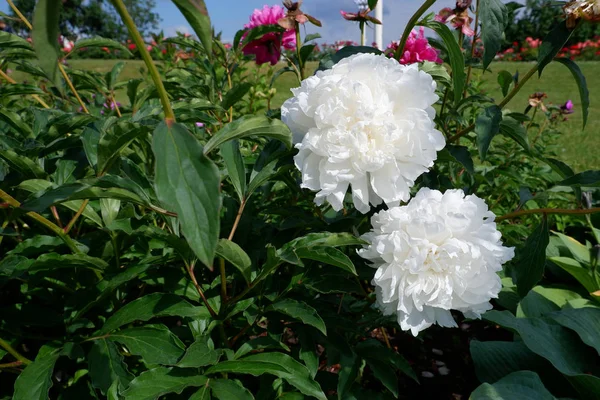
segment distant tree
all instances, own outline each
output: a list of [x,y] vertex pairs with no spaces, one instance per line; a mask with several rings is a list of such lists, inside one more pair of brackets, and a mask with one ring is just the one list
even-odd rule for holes
[[[538,38],[542,39],[556,24],[564,18],[564,14],[561,5],[551,0],[526,0],[525,5],[515,2],[510,2],[506,4],[509,11],[509,20],[514,22],[509,23],[505,31],[506,45],[509,48],[513,42],[523,42],[526,37]],[[582,23],[577,29],[572,36],[569,43],[574,43],[584,41],[600,35],[600,24]]]
[[[66,37],[81,36],[93,36],[97,35],[122,41],[126,40],[128,36],[127,29],[122,23],[120,18],[108,0],[63,0],[60,24],[61,34]],[[123,0],[142,35],[147,36],[153,31],[157,29],[160,18],[158,14],[152,11],[156,5],[156,0]],[[36,0],[14,0],[15,4],[24,15],[31,21],[33,16]],[[17,32],[22,35],[28,35],[27,29],[19,20],[7,20],[8,24]],[[16,16],[11,9],[11,16]]]

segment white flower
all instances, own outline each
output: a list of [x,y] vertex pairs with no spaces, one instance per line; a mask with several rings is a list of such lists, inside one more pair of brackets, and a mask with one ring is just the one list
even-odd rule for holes
[[465,196],[462,190],[448,190],[443,194],[439,191],[422,188],[407,206],[395,207],[372,216],[373,230],[362,237],[371,244],[358,252],[362,257],[372,261],[377,270],[372,282],[376,287],[377,303],[385,315],[397,314],[399,324],[403,330],[410,330],[414,336],[434,323],[446,327],[458,326],[450,313],[451,309],[460,311],[469,318],[479,318],[481,314],[492,308],[489,299],[497,297],[501,287],[501,280],[497,274],[502,268],[502,264],[514,258],[514,248],[504,247],[501,242],[501,234],[496,228],[495,217],[483,200],[474,195]]
[[351,185],[354,207],[364,214],[370,210],[369,204],[378,205],[382,201],[391,206],[410,199],[410,189],[418,177],[432,167],[438,151],[445,147],[445,138],[434,126],[435,109],[431,106],[439,99],[435,93],[436,83],[429,74],[419,70],[416,64],[405,66],[382,55],[358,54],[342,60],[329,70],[322,71],[302,82],[301,87],[292,90],[294,96],[282,105],[282,119],[291,129],[299,152],[295,157],[295,164],[302,173],[302,187],[318,192],[314,201],[320,206],[326,199],[337,212],[342,208],[344,196]]

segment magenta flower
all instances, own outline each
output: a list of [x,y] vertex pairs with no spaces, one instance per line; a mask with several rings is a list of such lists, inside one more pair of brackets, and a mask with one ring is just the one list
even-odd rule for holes
[[[287,30],[282,36],[275,32],[268,33],[244,46],[243,51],[244,55],[255,55],[257,64],[260,65],[268,62],[273,66],[279,61],[281,54],[281,46],[287,49],[294,49],[296,44],[295,34],[294,30]],[[265,5],[262,10],[255,9],[250,18],[250,22],[243,27],[250,29],[264,25],[277,25],[279,20],[287,16],[284,8],[276,5],[271,7]]]
[[[436,62],[441,64],[443,62],[439,55],[439,51],[433,48],[429,43],[425,35],[423,27],[420,27],[418,32],[413,30],[410,34],[406,42],[403,53],[399,61],[402,64],[409,64],[426,61]],[[393,42],[387,47],[393,51],[389,54],[393,56],[398,46],[398,42]]]
[[567,102],[563,105],[560,108],[562,113],[565,114],[570,114],[574,112],[574,106],[572,101],[571,100],[567,100]]
[[200,128],[204,127],[204,123],[200,122],[196,122],[195,125],[196,127]]

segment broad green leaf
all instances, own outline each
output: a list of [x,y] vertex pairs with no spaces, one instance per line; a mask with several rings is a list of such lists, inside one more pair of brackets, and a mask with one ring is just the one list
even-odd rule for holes
[[132,55],[130,51],[127,48],[117,41],[101,37],[92,37],[90,38],[80,39],[75,42],[73,48],[70,52],[73,52],[84,49],[96,47],[100,48],[105,47],[110,49],[122,51],[125,55],[130,56]]
[[53,383],[52,378],[54,367],[60,355],[60,349],[47,345],[41,348],[35,360],[30,364],[20,373],[15,382],[13,400],[47,400],[49,391]]
[[557,400],[544,386],[539,377],[536,373],[529,371],[519,371],[506,376],[493,384],[485,383],[481,385],[473,392],[469,398],[471,400],[509,400],[516,399],[539,400]]
[[529,291],[525,297],[519,302],[516,314],[517,317],[540,317],[561,309],[559,306],[539,293],[535,289]]
[[498,76],[497,81],[501,88],[503,96],[507,96],[510,86],[513,82],[513,77],[511,73],[505,70],[503,70],[498,72]]
[[573,309],[565,309],[551,314],[550,317],[564,327],[574,330],[585,344],[594,348],[600,356],[600,309],[588,307],[585,308]]
[[481,160],[485,160],[489,148],[492,140],[496,134],[498,134],[500,130],[500,124],[502,120],[502,113],[500,107],[493,105],[484,110],[477,118],[475,124],[475,132],[477,135],[477,144]]
[[509,117],[503,117],[499,125],[499,129],[501,133],[511,138],[515,141],[527,151],[531,150],[530,149],[527,133],[525,126],[520,122],[513,118]]
[[526,346],[533,352],[550,361],[557,370],[566,375],[573,376],[583,375],[590,371],[594,370],[594,359],[588,348],[579,341],[575,333],[557,324],[548,322],[539,318],[517,318],[508,311],[497,311],[493,310],[484,314],[484,319],[518,333]]
[[[25,84],[16,83],[12,84],[3,85],[0,89],[0,96],[4,97],[11,96],[18,96],[35,94],[39,95],[43,95],[45,93],[38,87],[33,85]],[[0,108],[0,113],[5,113],[8,111]]]
[[483,69],[486,69],[501,49],[503,41],[503,35],[506,27],[509,21],[508,14],[508,10],[501,0],[481,0],[479,6],[479,19],[481,26],[481,38],[483,42],[484,49],[483,60]]
[[175,316],[205,319],[211,318],[208,310],[204,307],[194,306],[180,297],[173,294],[154,293],[137,299],[125,305],[110,316],[98,333],[101,335],[110,332],[134,321],[147,321],[154,317]]
[[424,61],[419,64],[419,69],[429,74],[433,77],[436,78],[436,77],[449,82],[452,80],[445,66],[431,61]]
[[276,311],[282,313],[299,320],[308,325],[315,327],[325,335],[327,335],[325,323],[318,314],[317,310],[303,302],[301,302],[287,298],[279,301],[273,304],[266,309],[268,311]]
[[572,255],[577,261],[590,265],[591,262],[590,257],[590,249],[573,238],[558,232],[553,232],[567,248]]
[[224,143],[220,147],[220,152],[223,159],[230,179],[240,202],[244,200],[246,193],[246,171],[243,159],[239,149],[239,144],[237,140],[234,140]]
[[589,92],[586,79],[578,65],[573,61],[567,58],[559,58],[555,60],[564,65],[569,69],[575,80],[577,84],[579,90],[581,102],[582,115],[583,123],[583,128],[585,128],[587,121],[588,117],[590,100],[589,97]]
[[[474,164],[468,148],[466,146],[452,145],[448,144],[439,154],[438,161],[443,161],[447,159],[458,163],[464,167],[469,173],[474,174]],[[447,152],[447,157],[443,154]]]
[[205,156],[198,141],[183,125],[177,124],[168,125],[163,122],[155,129],[152,146],[156,159],[156,175],[155,182],[157,196],[166,208],[177,213],[179,222],[182,228],[184,236],[200,261],[208,267],[212,266],[219,235],[219,211],[221,200],[219,191],[220,183],[218,170],[212,161]]
[[574,259],[567,257],[552,257],[548,259],[570,274],[585,288],[588,293],[591,293],[599,289],[597,282],[593,275],[594,273],[591,269],[587,269]]
[[35,162],[28,158],[18,154],[12,150],[8,149],[0,150],[0,159],[4,159],[11,167],[19,171],[26,178],[45,178],[47,175],[45,171]]
[[516,278],[517,291],[522,298],[536,285],[543,276],[546,259],[546,248],[549,242],[548,222],[546,217],[543,217],[541,222],[538,226],[527,239],[522,249],[520,249],[516,264],[514,267],[514,275]]
[[180,394],[183,390],[189,387],[199,387],[207,384],[208,379],[194,370],[189,370],[174,368],[159,367],[144,372],[134,379],[126,390],[121,394],[125,400],[155,400],[169,393],[176,393]]
[[35,7],[32,24],[33,28],[31,33],[35,51],[37,55],[39,65],[50,80],[60,90],[63,88],[58,65],[61,54],[59,47],[58,39],[60,35],[59,26],[59,21],[62,4],[62,0],[38,0]]
[[297,249],[303,247],[322,247],[320,246],[337,247],[346,246],[363,245],[367,244],[365,241],[355,236],[348,233],[340,233],[321,232],[317,233],[311,233],[293,240],[282,247],[282,249],[293,248]]
[[252,84],[248,82],[244,82],[235,86],[230,90],[226,94],[223,98],[220,106],[226,110],[234,105],[243,98],[244,95],[249,91],[252,86]]
[[390,368],[389,365],[379,360],[370,358],[366,360],[366,364],[368,365],[372,372],[375,377],[397,398],[399,393],[398,390],[398,378],[397,374],[394,369]]
[[248,389],[244,388],[241,384],[236,381],[223,379],[212,379],[209,383],[213,396],[220,400],[253,400],[254,396],[250,392]]
[[593,187],[600,186],[600,170],[589,170],[574,175],[557,184],[563,186],[573,186],[580,187],[578,186],[589,187]]
[[250,197],[257,189],[280,173],[284,168],[276,168],[280,160],[273,160],[268,164],[263,167],[258,173],[252,176],[250,182],[248,186],[248,192],[247,197]]
[[474,370],[479,380],[482,382],[492,383],[513,372],[526,369],[537,371],[552,370],[551,365],[541,357],[529,350],[527,346],[521,341],[516,342],[490,341],[483,342],[473,339],[470,343],[470,353],[475,366]]
[[32,46],[26,39],[19,36],[18,35],[3,31],[0,31],[0,49],[20,49],[33,50]]
[[[209,385],[205,384],[205,385],[191,396],[188,400],[211,400],[212,398],[210,389]],[[208,378],[207,383],[211,382]]]
[[357,354],[363,358],[370,359],[382,362],[400,371],[411,378],[416,382],[418,382],[417,376],[406,359],[396,351],[395,351],[384,346],[378,340],[368,339],[357,344],[355,347]]
[[546,65],[550,63],[565,45],[568,41],[572,34],[573,30],[568,28],[565,20],[554,25],[554,28],[543,38],[542,43],[539,48],[538,57],[538,73],[540,77]]
[[191,368],[197,368],[216,364],[219,360],[221,353],[208,346],[207,341],[203,338],[201,338],[190,345],[190,347],[186,350],[185,354],[177,364],[178,367]]
[[35,273],[48,270],[53,271],[58,269],[71,268],[86,268],[98,271],[104,271],[109,265],[103,260],[99,258],[93,257],[83,254],[68,254],[62,255],[55,253],[48,253],[39,256],[29,269],[29,273]]
[[224,361],[210,368],[205,372],[207,375],[225,372],[245,374],[250,374],[255,376],[259,376],[263,374],[270,374],[281,378],[286,381],[307,396],[313,396],[320,400],[327,400],[327,399],[320,386],[311,376],[307,368],[286,354],[280,353],[263,353],[253,355],[234,361]]
[[460,46],[452,32],[445,24],[435,21],[428,21],[424,26],[433,29],[443,40],[446,45],[449,57],[449,61],[452,72],[452,76],[454,99],[455,106],[461,101],[466,79],[464,57]]
[[288,127],[282,121],[275,119],[270,119],[265,116],[258,116],[248,115],[234,121],[224,126],[221,130],[214,134],[204,147],[204,153],[207,154],[217,147],[226,142],[231,140],[252,137],[267,137],[279,140],[285,144],[288,148],[292,148],[292,135]]
[[212,43],[213,39],[211,21],[204,0],[172,0],[173,2],[184,16],[200,40],[209,58],[212,58]]
[[376,6],[377,6],[378,0],[368,0],[368,6],[370,10],[375,10]]
[[125,62],[121,61],[119,61],[112,67],[111,71],[107,73],[105,79],[108,90],[111,91],[115,89],[115,85],[116,85],[118,81],[118,77],[122,71],[125,66]]
[[100,138],[97,147],[97,166],[98,174],[102,175],[108,170],[116,158],[117,159],[120,155],[121,151],[131,144],[136,139],[148,134],[147,130],[142,128],[136,127],[132,124],[128,124],[123,126],[115,126],[110,130],[105,132]]
[[230,240],[224,239],[219,239],[216,250],[216,255],[227,261],[240,271],[247,283],[250,283],[251,279],[252,265],[250,258],[240,246]]
[[93,386],[98,389],[106,395],[115,380],[123,387],[127,387],[133,376],[128,372],[126,364],[123,361],[123,357],[119,352],[116,345],[112,342],[103,338],[94,341],[88,356],[88,365],[89,373]]
[[313,34],[307,34],[304,39],[304,43],[306,43],[310,41],[318,39],[322,37],[320,34],[316,33],[311,33]]
[[[31,137],[34,136],[32,129],[29,125],[23,121],[20,115],[15,112],[9,110],[5,108],[0,108],[0,120],[5,122],[22,135]],[[8,86],[13,86],[11,85],[5,85]]]
[[270,336],[261,336],[250,340],[241,345],[239,349],[234,353],[234,359],[238,359],[253,351],[265,349],[272,349],[283,350],[289,352],[290,350],[288,346]]
[[140,356],[148,364],[152,364],[175,365],[184,353],[184,345],[177,337],[164,326],[160,325],[153,325],[136,328],[125,329],[109,335],[107,339],[121,343],[127,347],[130,353]]
[[325,263],[342,269],[355,275],[358,275],[351,259],[338,249],[331,247],[304,247],[294,250],[297,256],[302,259],[308,259]]

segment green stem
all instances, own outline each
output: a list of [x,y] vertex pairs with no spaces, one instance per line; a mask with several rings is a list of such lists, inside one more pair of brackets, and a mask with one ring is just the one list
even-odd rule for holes
[[159,73],[146,47],[142,37],[137,28],[132,18],[128,12],[122,0],[110,0],[116,9],[127,28],[141,56],[147,67],[155,85],[162,104],[166,122],[175,122],[175,116],[170,103],[169,98]]
[[436,0],[427,0],[416,12],[409,20],[406,26],[402,36],[398,47],[395,52],[394,57],[398,60],[400,60],[407,40],[413,28],[416,24],[419,18],[434,4]]
[[227,282],[225,264],[225,260],[221,257],[219,266],[220,270],[221,290],[221,309],[224,309],[224,305],[226,304],[227,300]]
[[296,45],[296,50],[301,80],[304,80],[305,78],[304,64],[301,59],[301,46],[302,44],[300,34],[300,27],[299,23],[295,22]]
[[7,342],[0,338],[0,347],[2,347],[3,348],[17,360],[26,365],[31,364],[32,361],[23,356],[18,352]]

